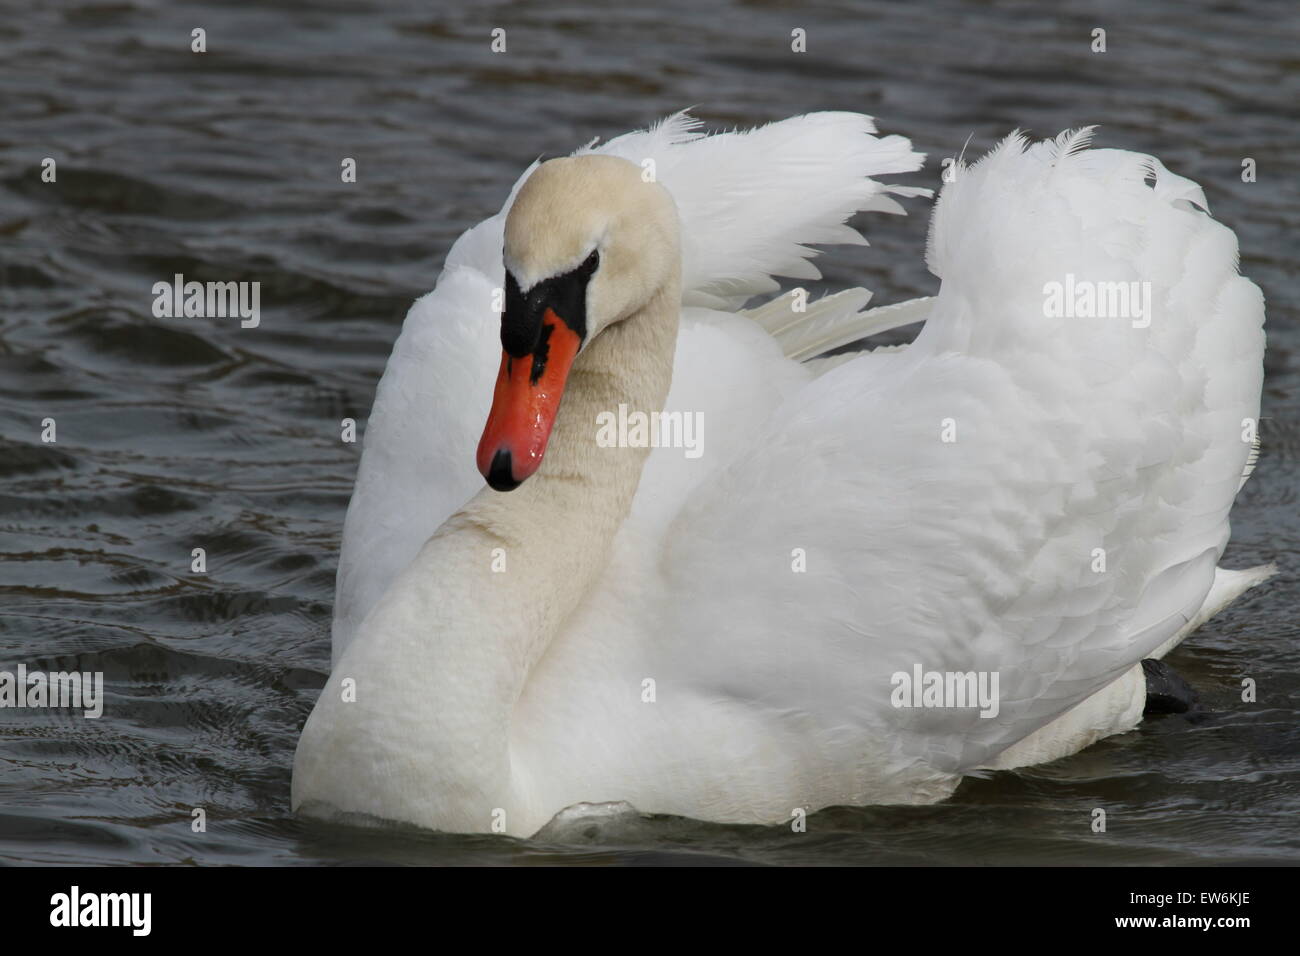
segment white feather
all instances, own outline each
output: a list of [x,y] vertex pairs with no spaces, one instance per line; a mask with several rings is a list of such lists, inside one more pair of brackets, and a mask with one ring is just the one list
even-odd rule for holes
[[[1252,455],[1240,421],[1258,416],[1262,376],[1263,296],[1238,273],[1235,236],[1207,215],[1202,191],[1145,155],[1087,148],[1087,129],[1031,146],[1017,133],[946,185],[933,213],[926,262],[943,283],[934,300],[860,314],[863,292],[821,300],[805,323],[785,324],[778,305],[734,315],[747,298],[777,288],[773,275],[809,275],[808,245],[847,239],[846,217],[903,190],[870,182],[869,175],[915,169],[920,159],[900,137],[874,138],[869,118],[817,113],[754,131],[702,138],[685,115],[602,147],[636,162],[648,157],[677,202],[685,243],[683,311],[667,408],[700,412],[708,424],[708,452],[696,462],[669,448],[654,450],[598,580],[528,678],[509,725],[511,832],[531,832],[559,809],[583,801],[629,800],[642,810],[734,821],[779,822],[795,807],[941,800],[964,775],[1061,755],[1135,722],[1144,692],[1133,671],[1265,573],[1215,571],[1229,534],[1228,513]],[[345,530],[335,634],[336,651],[433,529],[482,485],[471,464],[499,352],[488,296],[500,280],[500,216],[461,237],[435,290],[412,309],[381,382]],[[914,668],[1000,675],[1000,710],[989,719],[972,709],[898,709],[891,704],[892,675]],[[1148,283],[1150,322],[1051,315],[1045,290],[1064,281]],[[403,781],[427,779],[416,752],[383,767],[352,766],[336,790],[383,788],[412,820],[439,819]],[[926,320],[912,345],[802,366],[782,353],[809,354],[846,332],[900,321]],[[437,700],[390,701],[408,722],[437,709]],[[659,687],[654,707],[637,697],[646,677]],[[315,772],[345,773],[314,757]],[[392,720],[392,707],[375,707],[375,720]]]
[[[504,219],[521,185],[537,166],[535,162],[519,177],[501,211],[464,233],[454,244],[434,290],[417,301],[409,311],[380,382],[366,428],[356,484],[345,521],[333,625],[333,657],[337,660],[367,613],[436,528],[483,485],[474,463],[474,450],[488,410],[500,352],[499,317],[492,306],[494,292],[504,284],[502,253]],[[877,137],[871,117],[844,112],[812,113],[752,130],[704,136],[699,121],[682,111],[646,131],[628,133],[597,147],[594,140],[575,152],[609,153],[639,164],[653,159],[655,176],[672,192],[680,215],[683,239],[683,304],[734,309],[755,295],[777,289],[776,275],[815,279],[819,274],[808,260],[816,244],[866,242],[845,220],[892,194],[904,196],[929,195],[929,190],[878,184],[870,176],[918,169],[923,159],[902,136]]]

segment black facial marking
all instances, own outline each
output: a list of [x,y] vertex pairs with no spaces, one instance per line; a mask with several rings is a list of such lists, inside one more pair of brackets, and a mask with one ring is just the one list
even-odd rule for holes
[[501,339],[505,352],[512,357],[523,357],[531,352],[540,332],[540,310],[536,309],[532,295],[525,297],[521,292],[513,274],[507,270],[505,288],[505,308],[502,314]]
[[535,384],[540,378],[544,370],[549,353],[549,339],[554,329],[554,324],[543,323],[542,331],[534,351],[532,366],[530,372],[530,383]]
[[[586,293],[589,280],[599,266],[599,252],[594,250],[575,270],[543,281],[523,293],[513,275],[507,269],[505,287],[505,308],[502,316],[501,339],[503,348],[508,355],[519,358],[541,351],[541,363],[544,368],[546,348],[542,318],[547,307],[551,308],[579,337],[580,342],[586,339]],[[541,374],[535,357],[532,376],[534,382]]]

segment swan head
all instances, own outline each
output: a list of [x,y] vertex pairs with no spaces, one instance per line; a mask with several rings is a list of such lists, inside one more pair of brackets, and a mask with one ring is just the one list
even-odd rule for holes
[[505,301],[501,321],[502,359],[490,414],[477,452],[477,466],[493,489],[504,492],[516,487],[540,466],[572,364],[580,351],[608,327],[635,314],[667,283],[680,262],[676,209],[669,193],[659,183],[645,181],[639,165],[613,156],[594,154],[554,159],[539,165],[519,190],[505,222]]

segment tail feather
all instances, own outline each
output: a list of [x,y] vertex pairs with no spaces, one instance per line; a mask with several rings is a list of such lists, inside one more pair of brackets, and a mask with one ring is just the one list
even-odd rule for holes
[[1161,659],[1212,617],[1227,607],[1245,592],[1275,575],[1277,571],[1277,564],[1271,563],[1242,570],[1216,569],[1213,583],[1199,610],[1185,626],[1176,634],[1150,654],[1152,658]]
[[1261,448],[1260,438],[1256,437],[1252,440],[1251,447],[1241,477],[1238,487],[1239,492],[1244,486],[1254,471],[1259,459]]

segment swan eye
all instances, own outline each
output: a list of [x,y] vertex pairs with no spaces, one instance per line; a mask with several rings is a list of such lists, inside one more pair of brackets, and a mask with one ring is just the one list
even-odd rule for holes
[[580,268],[587,273],[591,273],[595,271],[599,264],[600,258],[598,250],[593,250],[589,256],[585,259]]

